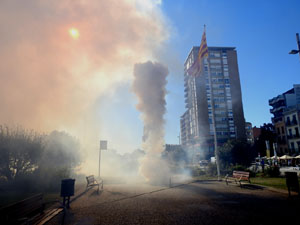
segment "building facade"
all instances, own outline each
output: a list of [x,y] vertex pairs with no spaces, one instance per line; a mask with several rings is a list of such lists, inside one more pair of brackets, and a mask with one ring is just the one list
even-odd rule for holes
[[208,58],[203,59],[202,72],[197,76],[190,76],[187,71],[197,57],[199,47],[193,47],[186,60],[184,66],[184,79],[186,111],[181,117],[181,142],[184,148],[191,151],[196,151],[198,155],[200,154],[202,158],[208,158],[214,154],[214,125],[216,133],[218,145],[221,145],[229,139],[234,138],[246,138],[245,127],[245,122],[242,103],[242,98],[240,82],[237,59],[237,53],[234,47],[208,47]]
[[300,108],[300,104],[296,106],[291,108],[287,108],[283,113],[286,130],[287,143],[286,143],[288,147],[288,151],[287,152],[285,148],[285,153],[287,153],[291,155],[297,155],[299,154],[300,144],[300,137],[299,133],[300,129],[299,122]]
[[273,114],[272,120],[277,138],[277,147],[276,152],[280,155],[288,154],[293,155],[299,152],[300,145],[299,128],[299,116],[298,116],[300,109],[299,105],[300,103],[300,84],[294,84],[293,88],[269,100],[269,105],[272,107],[269,112]]

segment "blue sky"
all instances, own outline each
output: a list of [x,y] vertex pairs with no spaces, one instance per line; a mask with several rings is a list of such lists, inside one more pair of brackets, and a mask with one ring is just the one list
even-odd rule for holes
[[260,1],[256,0],[246,1],[232,0],[226,1],[192,0],[188,1],[180,0],[163,0],[162,9],[172,27],[171,37],[167,44],[167,51],[173,52],[177,61],[173,64],[170,59],[163,59],[168,65],[170,71],[169,82],[167,88],[169,92],[167,97],[166,138],[166,143],[178,143],[179,127],[179,119],[184,111],[183,82],[183,63],[192,46],[199,45],[203,29],[203,23],[207,25],[207,41],[209,46],[225,46],[236,47],[238,58],[245,118],[255,126],[259,126],[272,120],[269,110],[268,100],[292,88],[293,84],[300,83],[300,65],[299,56],[287,54],[290,50],[297,48],[295,34],[300,31],[300,1],[293,0],[285,1],[281,0],[275,1]]

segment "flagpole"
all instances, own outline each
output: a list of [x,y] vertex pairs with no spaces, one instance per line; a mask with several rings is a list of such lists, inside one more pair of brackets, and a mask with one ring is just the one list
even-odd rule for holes
[[[212,86],[212,80],[210,70],[209,63],[208,66],[208,72],[210,84],[211,97],[212,115],[213,130],[214,136],[214,151],[216,162],[217,171],[218,181],[220,181],[220,168],[219,161],[218,146],[217,141],[216,126],[215,115],[214,100]],[[206,26],[204,23],[204,32],[206,32]],[[205,74],[205,71],[204,72]]]

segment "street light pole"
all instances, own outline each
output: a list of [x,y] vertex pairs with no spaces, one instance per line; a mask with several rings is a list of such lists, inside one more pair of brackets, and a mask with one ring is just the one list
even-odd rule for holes
[[300,58],[300,44],[299,33],[296,33],[296,39],[298,50],[292,50],[288,53],[291,54],[299,54],[299,60]]

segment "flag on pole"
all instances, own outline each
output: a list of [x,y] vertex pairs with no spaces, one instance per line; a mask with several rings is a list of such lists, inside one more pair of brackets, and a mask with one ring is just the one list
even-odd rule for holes
[[202,67],[203,67],[202,63],[204,58],[207,57],[208,57],[208,49],[206,39],[206,33],[205,28],[204,26],[204,31],[202,37],[201,43],[198,54],[197,58],[194,62],[192,66],[191,65],[187,71],[188,74],[192,76],[199,76],[202,71]]

